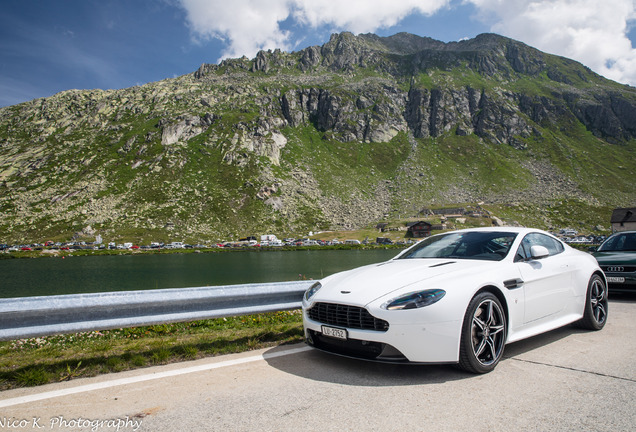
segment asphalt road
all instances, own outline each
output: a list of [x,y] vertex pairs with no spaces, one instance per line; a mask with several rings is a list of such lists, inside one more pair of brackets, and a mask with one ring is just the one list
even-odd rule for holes
[[507,346],[504,358],[493,373],[477,376],[461,372],[450,366],[414,366],[377,364],[332,356],[297,345],[207,359],[32,388],[0,392],[0,430],[145,431],[379,431],[635,431],[636,424],[636,296],[611,297],[609,322],[601,332],[588,332],[569,327]]

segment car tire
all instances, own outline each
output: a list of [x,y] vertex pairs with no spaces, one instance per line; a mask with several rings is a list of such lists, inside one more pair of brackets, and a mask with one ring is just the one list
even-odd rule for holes
[[495,368],[503,355],[507,333],[507,319],[503,308],[497,297],[489,292],[483,292],[476,295],[469,304],[463,321],[460,345],[459,368],[472,373],[481,374],[490,372]]
[[591,330],[601,330],[604,326],[607,320],[608,312],[608,295],[607,286],[603,278],[599,274],[595,274],[589,279],[587,290],[585,307],[583,317],[575,324],[580,328]]

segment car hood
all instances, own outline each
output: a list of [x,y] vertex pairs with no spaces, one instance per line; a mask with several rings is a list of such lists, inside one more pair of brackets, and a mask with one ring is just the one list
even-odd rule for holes
[[[352,303],[365,305],[377,299],[400,291],[400,294],[409,292],[413,290],[433,288],[446,288],[440,285],[446,277],[459,278],[463,272],[469,273],[474,276],[476,272],[487,270],[502,263],[487,261],[444,259],[401,259],[366,266],[336,274],[323,279],[321,288],[315,296],[314,301],[326,301]],[[424,281],[428,282],[424,285],[412,286]]]
[[596,252],[593,254],[599,263],[603,265],[616,264],[632,264],[636,265],[636,252],[632,251],[610,251],[606,252]]

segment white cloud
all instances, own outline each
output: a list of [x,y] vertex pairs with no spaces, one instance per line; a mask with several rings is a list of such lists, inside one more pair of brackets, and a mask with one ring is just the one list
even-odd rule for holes
[[195,37],[203,40],[215,38],[225,41],[228,47],[222,54],[222,58],[246,56],[253,57],[258,50],[279,48],[285,50],[292,50],[295,44],[289,32],[281,28],[281,22],[291,19],[294,24],[314,28],[326,26],[336,31],[347,30],[355,33],[372,32],[380,28],[391,27],[411,13],[418,13],[430,15],[449,4],[450,0],[303,0],[180,0],[181,5],[185,9],[189,25]]
[[279,23],[288,18],[290,11],[290,1],[236,0],[225,1],[221,0],[180,0],[183,7],[186,11],[188,23],[194,35],[201,39],[217,38],[225,41],[228,47],[222,54],[222,58],[247,56],[253,57],[259,49],[267,49],[280,48],[286,50],[290,48],[289,34],[280,28]]
[[521,41],[547,52],[564,56],[579,61],[605,77],[624,83],[636,85],[636,53],[627,35],[630,26],[636,18],[636,10],[634,0],[464,0],[475,5],[481,13],[482,20],[490,23],[492,31]]
[[293,2],[294,6],[293,16],[300,22],[314,27],[318,27],[323,25],[332,26],[338,29],[345,29],[354,33],[372,32],[380,28],[392,27],[408,15],[415,13],[420,13],[426,15],[432,15],[449,4],[451,0],[402,0],[398,1],[392,0],[349,0],[345,1],[323,0],[298,0]]

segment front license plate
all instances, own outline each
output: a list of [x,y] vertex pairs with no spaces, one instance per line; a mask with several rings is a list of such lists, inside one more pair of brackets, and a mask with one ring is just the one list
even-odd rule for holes
[[324,326],[322,326],[322,333],[323,335],[339,339],[347,340],[347,330],[343,329],[336,328]]
[[623,283],[625,282],[625,278],[623,277],[607,277],[607,282],[610,283]]

